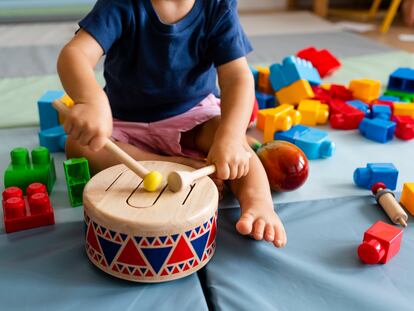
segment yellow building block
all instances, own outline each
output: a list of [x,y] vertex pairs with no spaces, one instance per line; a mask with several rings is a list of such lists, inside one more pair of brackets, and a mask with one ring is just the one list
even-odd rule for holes
[[323,104],[318,100],[301,100],[297,109],[300,113],[302,118],[301,124],[311,126],[315,126],[319,124],[324,124],[328,121],[329,113],[329,105]]
[[357,99],[361,100],[368,103],[376,99],[380,96],[380,92],[381,84],[379,80],[361,79],[355,79],[350,82],[349,87],[349,88],[353,93],[354,98]]
[[401,197],[400,202],[407,210],[410,214],[414,216],[414,183],[404,183],[403,189]]
[[414,118],[414,104],[412,103],[394,103],[393,108],[394,106],[393,114],[397,116],[399,115],[412,116],[410,117]]
[[273,93],[273,89],[272,89],[269,77],[270,75],[270,68],[268,67],[258,66],[254,67],[257,69],[259,73],[258,78],[258,85],[257,85],[260,92],[264,93],[271,94]]
[[266,143],[274,140],[274,133],[277,131],[285,131],[289,130],[292,126],[300,123],[301,119],[300,111],[299,113],[292,105],[285,104],[279,106],[275,108],[272,113],[266,114],[265,119],[264,131],[263,142]]
[[331,86],[331,84],[327,83],[323,83],[319,86],[323,89],[329,91]]
[[[73,100],[65,93],[60,99],[68,108],[72,108],[74,105],[75,104]],[[62,114],[58,112],[59,122],[61,124],[63,124],[65,120],[65,118]]]
[[306,80],[298,80],[292,84],[279,90],[276,94],[277,99],[280,104],[288,104],[297,105],[301,100],[313,98],[315,96],[313,91],[308,81]]

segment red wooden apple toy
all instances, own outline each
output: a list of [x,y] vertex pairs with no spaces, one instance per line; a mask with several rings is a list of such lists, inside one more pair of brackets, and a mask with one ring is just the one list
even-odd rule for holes
[[269,180],[270,186],[273,190],[280,191],[290,191],[299,188],[306,180],[308,176],[308,161],[302,150],[296,146],[286,141],[272,141],[261,146],[257,151],[257,153],[266,171]]

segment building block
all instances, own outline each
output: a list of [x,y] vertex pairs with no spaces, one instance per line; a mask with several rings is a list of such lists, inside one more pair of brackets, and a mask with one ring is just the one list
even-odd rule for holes
[[351,106],[340,100],[330,100],[330,112],[331,110],[330,124],[332,128],[346,130],[357,129],[365,116],[364,112],[352,106]]
[[358,100],[351,100],[346,102],[346,104],[347,104],[355,108],[356,108],[364,113],[366,117],[370,117],[371,115],[371,113],[370,106],[362,101]]
[[308,61],[294,56],[288,56],[283,59],[282,64],[274,64],[270,66],[270,81],[273,88],[276,92],[283,88],[288,86],[299,80],[306,80],[312,85],[318,85],[322,82],[319,74],[315,67]]
[[62,125],[59,126],[40,131],[38,134],[40,147],[41,146],[46,147],[51,152],[65,151],[65,145],[67,137]]
[[313,91],[308,81],[306,80],[299,80],[288,86],[283,88],[276,92],[276,98],[280,104],[288,104],[297,105],[301,100],[306,99],[310,99],[314,97]]
[[336,99],[344,101],[346,101],[354,99],[354,96],[352,91],[345,86],[344,85],[332,84],[331,83],[329,90],[330,95],[332,99]]
[[382,95],[377,99],[379,100],[386,101],[395,102],[399,102],[400,100],[400,98],[396,96],[392,96]]
[[375,118],[377,119],[372,119],[364,118],[359,126],[359,130],[362,135],[368,139],[382,143],[385,143],[393,139],[395,131],[396,126],[396,122]]
[[6,170],[4,174],[4,184],[6,188],[8,187],[15,186],[25,190],[31,183],[38,182],[46,185],[48,193],[50,194],[53,188],[56,178],[54,160],[46,147],[39,147],[32,150],[30,160],[28,150],[25,148],[16,148],[11,151],[11,163]]
[[[66,94],[65,93],[61,99],[60,97],[60,101],[65,104],[68,108],[72,108],[75,104],[73,100]],[[65,115],[62,114],[58,112],[59,123],[62,124],[64,123],[65,119]]]
[[88,162],[86,158],[73,158],[63,162],[64,169],[68,192],[68,195],[71,206],[74,207],[79,206],[83,204],[83,190],[90,177]]
[[299,51],[296,55],[300,58],[310,61],[313,65],[318,71],[321,77],[323,78],[331,74],[341,66],[340,62],[330,51],[326,49],[322,49],[318,51],[315,47],[312,46]]
[[258,112],[259,110],[258,103],[257,99],[254,99],[254,103],[252,113],[249,121],[248,128],[250,128],[254,126],[256,121]]
[[5,231],[8,233],[55,224],[53,209],[50,202],[49,197],[46,191],[46,187],[42,184],[38,183],[33,183],[28,186],[26,190],[27,196],[23,198],[23,191],[17,187],[9,187],[4,190],[2,194],[2,200]]
[[393,114],[396,116],[409,116],[413,118],[414,118],[414,104],[410,103],[399,103],[395,102],[393,106],[394,107]]
[[392,121],[396,122],[396,125],[395,136],[403,140],[410,140],[414,138],[414,119],[409,116],[405,116],[401,115],[403,116],[393,116]]
[[64,91],[60,90],[55,90],[53,91],[48,91],[44,94],[42,96],[38,101],[38,109],[40,125],[40,130],[44,130],[58,126],[59,126],[59,120],[57,112],[52,105],[53,101],[60,98],[64,95]]
[[395,166],[391,163],[368,163],[365,168],[358,168],[355,170],[353,175],[354,183],[359,187],[367,189],[372,189],[373,185],[379,182],[385,184],[388,189],[395,190],[397,185],[398,175],[399,173]]
[[414,69],[408,68],[399,68],[396,70],[390,75],[387,87],[387,89],[411,93],[414,93]]
[[401,195],[400,202],[407,210],[413,217],[414,215],[414,183],[404,183],[403,190]]
[[335,144],[328,139],[328,134],[324,131],[315,128],[311,128],[303,125],[295,125],[290,130],[283,132],[276,132],[274,136],[274,140],[282,140],[290,142],[294,144],[300,148],[304,152],[308,159],[328,158],[332,156],[334,152],[335,148]]
[[323,104],[317,100],[301,100],[297,109],[300,113],[302,117],[301,124],[311,126],[315,126],[318,124],[324,124],[328,121],[329,113],[329,105]]
[[259,109],[263,109],[275,107],[276,105],[276,99],[274,95],[270,94],[263,93],[256,91],[255,93],[258,103]]
[[379,220],[364,233],[363,242],[359,246],[357,252],[360,259],[367,264],[376,264],[378,263],[385,264],[399,252],[403,234],[403,230],[392,225],[390,225]]
[[258,79],[257,90],[260,92],[268,94],[272,94],[273,92],[272,86],[271,86],[269,78],[270,73],[270,69],[267,67],[260,66],[256,66],[256,68],[258,71]]
[[320,86],[312,86],[312,89],[314,93],[314,97],[313,98],[314,100],[318,100],[322,103],[327,104],[331,100],[331,96],[328,90],[325,89]]
[[[293,106],[287,104],[283,104],[273,109],[268,113],[265,116],[264,133],[263,142],[266,143],[273,140],[275,131],[284,131],[289,130],[292,126],[300,123],[301,119],[301,115],[299,111],[295,110]],[[259,111],[259,115],[260,114],[263,110]]]
[[391,107],[390,106],[382,105],[378,105],[376,104],[371,106],[372,114],[371,113],[372,118],[377,118],[386,120],[390,120],[392,113]]
[[380,94],[380,89],[381,85],[380,81],[376,80],[362,79],[355,79],[350,82],[349,89],[352,92],[355,99],[359,99],[368,103],[378,98]]
[[384,95],[391,96],[395,96],[400,98],[400,101],[405,102],[413,102],[414,100],[414,93],[410,93],[387,89],[384,93]]

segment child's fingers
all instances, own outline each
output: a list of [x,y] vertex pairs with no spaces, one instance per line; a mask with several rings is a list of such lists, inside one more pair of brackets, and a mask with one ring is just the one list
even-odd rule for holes
[[89,143],[89,148],[93,151],[98,151],[104,147],[107,138],[104,136],[96,136],[92,138]]
[[230,168],[228,164],[224,162],[218,162],[216,163],[215,163],[217,171],[217,177],[220,179],[225,180],[229,179],[230,175]]
[[244,176],[245,176],[245,167],[244,163],[240,163],[238,166],[237,178],[239,179],[240,178]]
[[94,136],[94,134],[90,132],[83,132],[79,139],[79,143],[81,146],[85,146],[89,145],[90,142]]

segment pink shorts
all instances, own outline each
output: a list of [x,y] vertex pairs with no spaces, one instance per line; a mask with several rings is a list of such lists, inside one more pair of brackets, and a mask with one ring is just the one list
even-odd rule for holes
[[220,115],[220,100],[212,94],[210,94],[194,107],[186,112],[182,114],[173,117],[158,121],[149,123],[132,122],[122,121],[114,119],[113,124],[113,132],[112,137],[114,140],[130,144],[135,146],[142,150],[154,153],[176,156],[192,156],[197,157],[204,156],[199,151],[186,149],[180,145],[181,133],[189,131],[198,125],[203,123],[215,117]]

